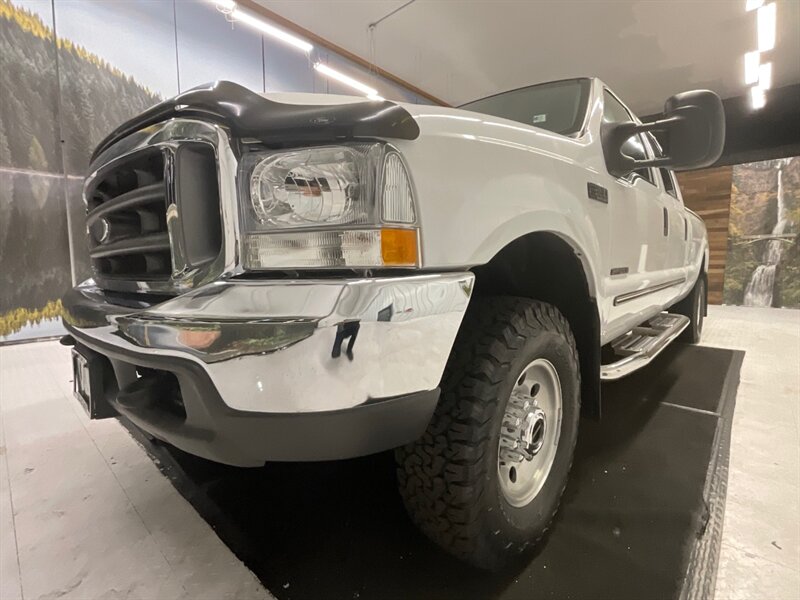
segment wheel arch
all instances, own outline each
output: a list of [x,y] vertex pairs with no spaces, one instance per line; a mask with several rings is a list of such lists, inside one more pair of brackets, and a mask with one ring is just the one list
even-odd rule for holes
[[601,411],[600,366],[600,322],[593,278],[585,259],[586,255],[574,242],[557,233],[548,231],[538,231],[523,235],[513,240],[496,253],[489,262],[472,268],[476,276],[475,295],[508,295],[526,297],[549,303],[557,307],[568,321],[575,337],[580,361],[582,414],[598,419]]

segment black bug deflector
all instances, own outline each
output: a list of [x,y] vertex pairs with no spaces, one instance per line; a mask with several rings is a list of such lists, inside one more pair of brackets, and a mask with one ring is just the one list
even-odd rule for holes
[[333,105],[298,105],[272,101],[240,85],[227,81],[218,81],[194,88],[156,105],[118,127],[96,147],[92,157],[92,162],[105,150],[119,140],[144,127],[175,117],[194,117],[221,123],[229,127],[235,136],[258,139],[266,144],[283,145],[289,143],[331,142],[344,139],[381,137],[412,140],[419,136],[419,128],[412,116],[402,107],[390,101],[370,101]]

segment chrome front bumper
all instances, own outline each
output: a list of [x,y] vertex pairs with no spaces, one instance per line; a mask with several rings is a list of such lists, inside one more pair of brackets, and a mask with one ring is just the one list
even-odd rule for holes
[[70,291],[63,300],[66,325],[77,338],[147,359],[185,359],[206,373],[225,405],[233,410],[266,413],[304,413],[348,409],[379,399],[436,389],[472,292],[474,277],[470,272],[371,279],[238,281],[212,283],[185,294],[154,305],[108,296],[90,280]]
[[423,433],[437,404],[439,381],[472,292],[474,277],[469,273],[384,278],[337,280],[228,281],[209,284],[186,294],[157,303],[144,296],[103,292],[90,280],[70,291],[63,299],[65,324],[78,351],[92,366],[91,403],[109,407],[151,435],[198,456],[237,466],[258,466],[267,461],[325,460],[353,457],[389,449],[413,441]]

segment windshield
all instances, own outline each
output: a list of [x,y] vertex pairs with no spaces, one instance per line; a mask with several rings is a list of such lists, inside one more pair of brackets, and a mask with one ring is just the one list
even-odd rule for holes
[[571,135],[579,132],[582,126],[589,96],[590,79],[582,78],[540,84],[502,93],[462,105],[461,109],[508,119],[564,135]]

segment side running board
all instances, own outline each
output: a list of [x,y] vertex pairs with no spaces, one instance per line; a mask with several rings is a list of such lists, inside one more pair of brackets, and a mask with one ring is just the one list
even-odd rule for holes
[[684,329],[689,325],[690,319],[685,316],[663,312],[610,343],[615,355],[620,358],[614,362],[601,366],[601,380],[616,380],[626,376],[650,363],[659,353],[681,334]]

